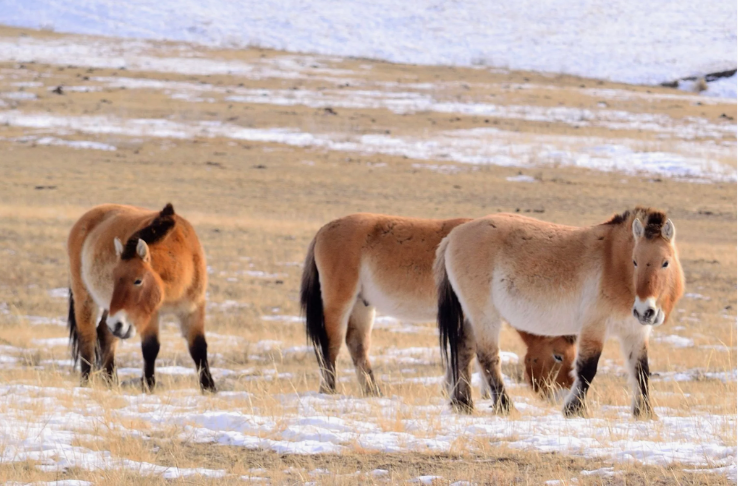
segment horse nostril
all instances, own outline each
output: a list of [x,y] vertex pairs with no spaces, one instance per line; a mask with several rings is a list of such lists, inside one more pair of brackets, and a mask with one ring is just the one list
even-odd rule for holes
[[651,320],[651,319],[655,314],[655,310],[652,308],[650,308],[646,310],[644,314],[644,320]]
[[633,315],[638,319],[640,319],[640,315],[637,309],[635,308],[633,308]]
[[117,322],[115,326],[115,331],[116,333],[120,333],[122,329],[123,326],[121,322]]

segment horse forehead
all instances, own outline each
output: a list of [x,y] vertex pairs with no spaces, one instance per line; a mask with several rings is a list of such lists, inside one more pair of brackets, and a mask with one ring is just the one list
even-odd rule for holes
[[144,263],[141,259],[137,258],[133,258],[128,260],[120,260],[115,267],[113,273],[114,277],[117,278],[128,276],[136,274],[141,274],[146,271],[146,267]]
[[673,245],[662,238],[655,238],[653,239],[642,239],[640,243],[635,248],[635,254],[647,258],[656,258],[671,255],[673,252]]

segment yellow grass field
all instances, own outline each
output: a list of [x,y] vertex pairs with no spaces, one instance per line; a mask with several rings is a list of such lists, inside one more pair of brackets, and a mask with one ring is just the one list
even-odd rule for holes
[[[444,485],[505,484],[597,485],[644,484],[736,484],[736,103],[663,88],[631,86],[572,77],[500,70],[417,66],[259,50],[216,50],[184,44],[124,41],[0,27],[0,41],[16,43],[20,52],[0,63],[0,484],[77,480],[94,484],[421,484]],[[465,418],[451,413],[440,391],[442,370],[435,324],[405,324],[384,316],[375,324],[371,355],[385,397],[363,399],[347,351],[339,357],[339,395],[318,395],[318,368],[299,317],[298,292],[304,254],[315,232],[331,219],[358,211],[438,218],[516,211],[555,223],[593,225],[638,204],[662,208],[674,221],[687,290],[670,322],[653,331],[649,354],[658,421],[638,422],[629,418],[630,395],[617,341],[609,340],[590,394],[591,418],[564,420],[558,404],[545,403],[521,382],[522,366],[513,360],[502,367],[518,410],[511,418],[496,418],[477,397],[477,412]],[[138,337],[118,347],[120,387],[79,387],[79,370],[72,370],[66,339],[68,265],[65,243],[71,225],[87,208],[107,201],[159,209],[169,202],[194,225],[206,251],[209,273],[207,335],[218,395],[200,396],[187,347],[171,317],[163,317],[157,392],[145,396],[131,382],[140,375],[142,360]],[[676,175],[648,170],[649,160],[694,161],[696,173]],[[526,351],[514,332],[503,330],[502,347],[522,358]],[[103,54],[70,61],[65,46],[86,46]],[[124,67],[100,60],[128,56]]]

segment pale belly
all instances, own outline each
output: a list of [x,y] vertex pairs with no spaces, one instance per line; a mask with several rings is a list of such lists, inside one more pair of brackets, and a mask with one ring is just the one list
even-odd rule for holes
[[437,319],[437,304],[434,293],[419,289],[388,292],[371,279],[367,272],[363,272],[360,280],[359,299],[363,299],[368,305],[374,307],[379,313],[393,317],[406,322],[431,322]]
[[567,293],[556,292],[544,293],[534,293],[517,290],[512,291],[500,282],[499,275],[493,281],[491,301],[501,318],[518,330],[545,336],[576,335],[581,331],[583,325],[596,311],[598,288],[596,280],[591,280]]

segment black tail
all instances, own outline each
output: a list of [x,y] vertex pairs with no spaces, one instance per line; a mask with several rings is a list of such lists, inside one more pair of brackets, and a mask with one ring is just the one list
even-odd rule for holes
[[[71,350],[71,354],[73,362],[73,369],[75,368],[80,359],[80,348],[77,323],[75,309],[74,297],[71,288],[69,290],[69,302],[68,321],[67,323],[69,331],[69,345]],[[101,360],[101,351],[100,334],[98,333],[98,338],[96,343],[94,361],[99,367]],[[104,311],[101,323],[104,323],[108,313]]]
[[77,330],[77,324],[75,310],[74,297],[71,288],[69,290],[69,309],[68,316],[69,342],[73,363],[73,368],[76,367],[80,354],[78,333]]
[[[438,312],[437,319],[439,328],[441,352],[444,362],[451,367],[451,374],[452,384],[456,384],[459,379],[458,354],[458,346],[463,330],[464,314],[456,293],[453,289],[442,261],[437,261],[438,305]],[[444,259],[439,254],[438,259]]]
[[319,272],[314,258],[315,238],[310,244],[306,258],[302,277],[300,297],[301,309],[306,319],[306,329],[307,339],[312,343],[320,367],[324,367],[329,353],[328,349],[329,343],[325,326],[323,304],[319,276]]

